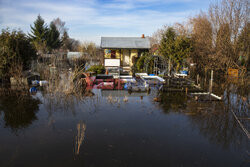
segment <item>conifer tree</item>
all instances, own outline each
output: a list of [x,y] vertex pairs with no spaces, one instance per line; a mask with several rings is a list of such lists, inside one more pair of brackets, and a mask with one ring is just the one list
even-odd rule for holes
[[189,57],[192,50],[192,46],[191,39],[183,35],[178,35],[175,42],[176,52],[176,56],[174,58],[174,62],[176,63],[177,67],[176,69],[179,70],[180,65],[183,65],[183,62],[184,64],[186,57],[187,59],[188,55]]
[[61,45],[60,36],[60,34],[55,25],[52,21],[50,25],[50,27],[48,32],[47,41],[47,46],[50,52],[51,51],[54,49],[58,49]]
[[191,40],[187,37],[183,35],[177,35],[175,31],[172,27],[169,27],[163,35],[159,49],[160,53],[169,60],[169,72],[170,74],[171,64],[174,63],[176,64],[176,69],[179,70],[180,65],[182,65],[186,57],[189,56],[191,49]]
[[38,15],[38,16],[34,23],[34,27],[30,26],[31,28],[31,34],[29,34],[30,37],[33,44],[38,52],[38,53],[42,53],[46,52],[47,48],[46,50],[48,32],[48,28],[44,21],[40,15]]
[[[239,46],[237,46],[239,51],[240,59],[242,64],[247,66],[248,69],[250,69],[250,52],[249,54],[250,50],[250,22],[249,22],[247,23],[246,23],[242,29],[238,38],[237,45]],[[246,61],[248,62],[245,62]]]
[[169,60],[168,66],[169,66],[168,72],[170,75],[171,70],[171,66],[172,62],[176,55],[175,46],[176,33],[175,32],[173,28],[171,27],[169,27],[163,35],[161,41],[159,49],[160,53]]
[[71,50],[71,44],[70,39],[66,30],[63,34],[62,38],[61,39],[62,45],[62,49],[65,50]]
[[159,50],[161,54],[167,58],[168,59],[173,59],[175,56],[176,55],[175,50],[175,46],[176,34],[173,28],[171,27],[169,27],[163,35],[162,38]]

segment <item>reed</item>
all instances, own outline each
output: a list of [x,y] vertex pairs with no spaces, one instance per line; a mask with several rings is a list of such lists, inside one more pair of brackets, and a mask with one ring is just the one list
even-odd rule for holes
[[74,138],[74,145],[73,152],[75,156],[79,155],[80,151],[80,148],[83,142],[85,137],[86,125],[86,124],[81,121],[77,124],[77,134]]

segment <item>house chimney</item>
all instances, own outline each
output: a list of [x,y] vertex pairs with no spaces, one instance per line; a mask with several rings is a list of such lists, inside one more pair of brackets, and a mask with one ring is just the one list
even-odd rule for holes
[[141,38],[145,38],[145,36],[146,35],[142,34]]

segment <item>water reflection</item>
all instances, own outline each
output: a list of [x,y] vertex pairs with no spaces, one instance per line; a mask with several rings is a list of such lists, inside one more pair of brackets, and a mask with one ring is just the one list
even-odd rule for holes
[[224,107],[221,103],[215,102],[210,103],[212,104],[207,104],[199,105],[199,108],[203,108],[203,107],[207,108],[208,106],[212,106],[212,109],[208,110],[202,110],[204,111],[197,109],[198,107],[197,103],[196,105],[196,109],[193,108],[195,102],[192,102],[188,107],[191,112],[195,112],[197,114],[193,115],[190,115],[189,117],[193,125],[194,126],[198,127],[200,129],[200,133],[207,137],[210,141],[219,145],[223,147],[223,148],[227,148],[232,144],[233,144],[237,145],[239,141],[240,142],[247,139],[242,132],[239,127],[233,116],[229,111],[225,110],[224,111]]
[[186,94],[181,92],[162,92],[164,93],[160,93],[157,100],[159,101],[160,105],[163,109],[164,113],[169,113],[171,111],[180,111],[185,109],[186,108],[187,98]]
[[1,91],[0,102],[0,113],[3,113],[3,120],[5,121],[5,125],[6,127],[10,127],[13,131],[17,132],[19,129],[26,128],[31,125],[33,121],[37,120],[36,113],[39,109],[40,100],[36,99],[33,98],[28,92],[8,90],[6,89],[5,91]]
[[250,97],[249,88],[245,88],[241,86],[242,87],[237,87],[237,86],[233,84],[229,84],[225,90],[224,93],[224,101],[225,103],[228,107],[229,108],[236,112],[242,117],[249,117],[250,103]]
[[75,156],[79,155],[80,151],[80,148],[83,142],[85,137],[86,125],[86,124],[81,121],[77,124],[77,133],[74,137],[74,145],[73,152]]
[[[228,148],[231,144],[238,145],[242,142],[247,142],[248,140],[244,133],[243,134],[238,124],[230,111],[227,105],[225,105],[223,101],[198,101],[194,98],[190,98],[184,93],[175,92],[177,93],[160,93],[158,97],[159,99],[159,105],[163,108],[164,113],[175,112],[182,113],[188,116],[193,127],[198,127],[201,133],[213,143],[216,143],[224,148]],[[230,101],[233,99],[229,99]]]
[[229,84],[228,84],[224,92],[224,103],[225,101],[226,110],[230,111],[233,115],[241,127],[241,128],[248,137],[250,140],[250,133],[249,135],[250,127],[249,121],[250,119],[250,112],[249,114],[250,106],[250,99],[249,88],[248,90],[249,85],[244,84],[239,86],[236,85],[231,83]]

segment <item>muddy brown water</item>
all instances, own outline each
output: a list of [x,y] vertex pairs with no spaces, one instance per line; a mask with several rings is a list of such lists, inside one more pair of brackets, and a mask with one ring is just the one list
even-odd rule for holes
[[[122,166],[134,167],[189,166],[211,166],[215,167],[228,166],[250,166],[250,147],[248,139],[232,115],[230,109],[234,108],[239,111],[243,111],[243,116],[247,118],[249,111],[249,96],[242,101],[235,99],[236,94],[230,94],[222,101],[198,101],[182,92],[160,93],[153,89],[150,93],[134,93],[130,94],[126,91],[91,90],[86,96],[80,99],[72,95],[65,97],[60,95],[56,96],[45,93],[41,88],[37,93],[32,95],[28,94],[12,93],[0,96],[0,167],[19,166],[30,167],[59,166],[114,167]],[[250,122],[246,121],[244,125],[248,128]]]

